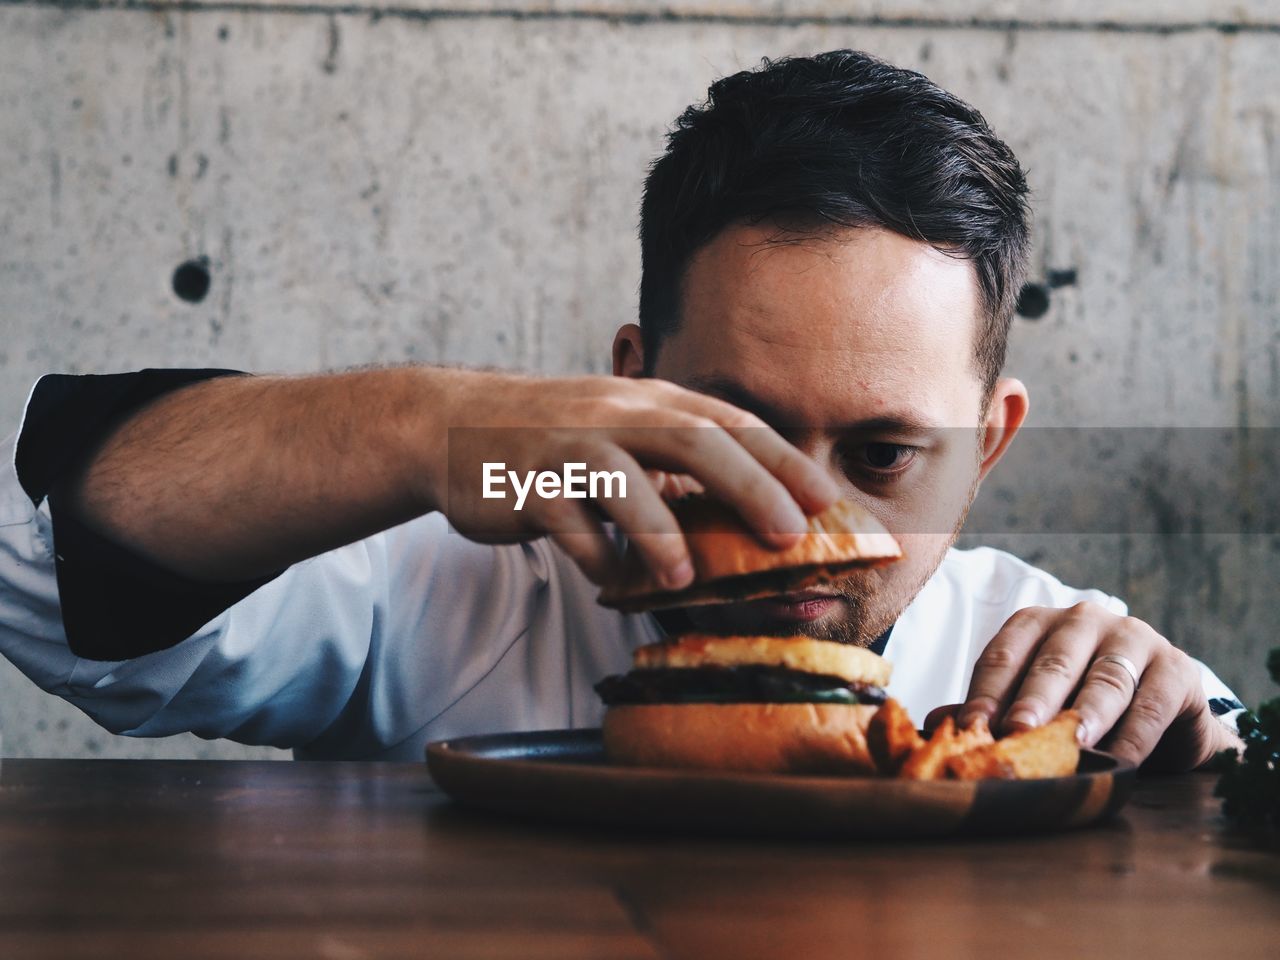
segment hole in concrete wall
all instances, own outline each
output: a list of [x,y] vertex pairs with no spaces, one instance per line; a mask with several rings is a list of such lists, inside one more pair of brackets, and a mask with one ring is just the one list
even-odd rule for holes
[[1048,270],[1047,280],[1049,287],[1055,289],[1066,286],[1072,286],[1076,285],[1078,278],[1078,273],[1075,267],[1071,268]]
[[175,270],[172,277],[172,289],[179,298],[190,303],[199,303],[205,298],[212,283],[207,258],[199,257],[180,264]]
[[1021,316],[1028,319],[1038,319],[1044,316],[1048,310],[1050,301],[1049,288],[1046,284],[1036,283],[1027,283],[1022,288],[1019,295],[1016,308],[1017,313]]

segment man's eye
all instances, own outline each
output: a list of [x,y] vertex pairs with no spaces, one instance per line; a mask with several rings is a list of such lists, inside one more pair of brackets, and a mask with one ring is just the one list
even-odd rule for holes
[[918,448],[904,445],[888,443],[868,443],[858,448],[854,456],[855,465],[868,472],[879,474],[892,474],[904,470],[914,459]]

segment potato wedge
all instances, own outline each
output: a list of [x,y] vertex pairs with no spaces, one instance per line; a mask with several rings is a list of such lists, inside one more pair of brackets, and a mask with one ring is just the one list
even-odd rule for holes
[[867,742],[878,773],[884,775],[895,775],[910,755],[925,743],[906,710],[896,699],[888,698],[872,718],[867,729]]
[[946,717],[927,742],[916,749],[908,756],[898,772],[898,776],[906,779],[923,780],[941,779],[947,775],[946,767],[948,760],[974,749],[995,743],[985,720],[980,720],[967,729],[957,729],[952,717]]
[[963,753],[949,755],[945,761],[946,772],[952,778],[966,780],[1000,777],[1022,779],[1034,779],[1072,775],[1078,767],[1080,750],[1077,740],[1080,718],[1079,712],[1067,710],[1040,727],[1012,734],[988,745],[978,747]]

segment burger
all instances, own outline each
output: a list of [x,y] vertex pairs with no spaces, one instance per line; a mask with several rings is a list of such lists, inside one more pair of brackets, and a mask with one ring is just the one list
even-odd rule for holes
[[867,649],[808,637],[728,637],[689,635],[673,641],[643,646],[635,652],[633,669],[626,674],[607,677],[595,687],[607,707],[603,728],[605,751],[613,762],[629,765],[772,773],[873,773],[875,769],[865,735],[871,716],[884,701],[891,668],[889,662]]
[[779,550],[763,546],[729,507],[702,496],[689,496],[670,505],[685,536],[695,574],[690,585],[675,592],[662,587],[652,575],[637,551],[628,550],[623,558],[620,575],[603,589],[598,599],[602,605],[629,612],[748,600],[788,593],[838,578],[854,570],[883,565],[902,556],[900,545],[871,514],[850,501],[839,501],[823,512],[808,518],[806,530],[793,546]]
[[[872,715],[884,701],[892,665],[872,651],[857,646],[803,636],[722,636],[694,633],[638,648],[629,673],[604,678],[595,688],[607,707],[602,731],[606,752],[612,762],[629,765],[766,773],[873,773],[875,768],[865,734]],[[624,556],[622,575],[601,592],[600,603],[630,611],[733,602],[785,594],[837,579],[853,571],[891,562],[902,555],[897,541],[870,515],[853,503],[842,502],[809,520],[809,529],[794,546],[779,551],[764,547],[727,507],[698,496],[672,505],[687,541],[696,577],[681,591],[665,590],[649,575],[636,554]]]

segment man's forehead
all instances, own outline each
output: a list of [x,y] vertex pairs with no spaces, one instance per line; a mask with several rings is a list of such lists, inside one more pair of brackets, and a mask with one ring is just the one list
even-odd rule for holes
[[[691,261],[684,280],[683,314],[700,293],[713,291],[720,298],[733,293],[732,303],[747,309],[746,318],[767,319],[789,317],[791,304],[803,313],[821,307],[827,319],[844,319],[832,326],[830,333],[855,332],[857,325],[879,319],[921,339],[927,325],[969,333],[981,313],[981,301],[973,263],[930,245],[875,226],[800,231],[763,223],[731,225],[698,251]],[[815,324],[795,324],[796,332],[822,333]]]
[[715,393],[778,423],[778,417],[805,423],[890,419],[905,428],[971,419],[967,408],[981,390],[973,354],[981,301],[972,265],[889,231],[871,227],[808,235],[780,233],[776,226],[729,227],[698,253],[686,273],[680,324],[660,351],[658,374]]
[[[789,391],[780,396],[771,395],[769,384],[748,381],[733,375],[711,374],[695,374],[682,381],[683,386],[727,401],[740,408],[756,415],[775,428],[796,427],[819,427],[847,432],[890,433],[903,437],[924,436],[945,427],[947,423],[932,416],[928,410],[918,408],[909,402],[896,404],[885,398],[880,403],[862,404],[853,403],[843,418],[835,413],[819,423],[805,416],[802,405],[795,402],[797,394]],[[830,411],[834,405],[826,402],[825,407]]]

